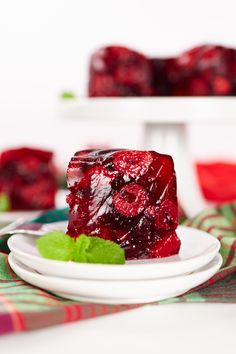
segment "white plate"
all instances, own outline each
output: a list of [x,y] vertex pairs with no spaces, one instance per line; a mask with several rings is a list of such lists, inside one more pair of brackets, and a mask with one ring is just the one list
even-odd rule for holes
[[[177,230],[178,235],[181,241],[181,247],[179,255],[158,259],[127,261],[125,265],[113,265],[95,264],[68,262],[64,262],[44,259],[40,256],[35,245],[36,236],[16,235],[12,236],[8,241],[8,245],[11,251],[27,266],[34,269],[43,274],[62,277],[80,279],[124,280],[165,278],[166,277],[189,273],[210,262],[218,252],[220,247],[220,243],[217,239],[203,231],[183,226],[179,226]],[[63,229],[67,223],[51,223],[51,229]],[[50,228],[50,225],[46,224],[47,229]]]
[[174,294],[181,294],[205,282],[215,274],[222,264],[222,258],[220,254],[216,255],[212,261],[203,267],[191,274],[182,276],[163,279],[120,281],[95,280],[69,279],[57,277],[45,276],[37,273],[37,272],[21,263],[14,254],[10,254],[9,259],[10,266],[15,272],[19,276],[24,280],[33,285],[66,297],[71,298],[81,297],[88,298],[92,301],[99,301],[103,302],[109,299],[117,303],[143,302],[155,301],[175,296]]
[[[21,218],[26,221],[29,221],[37,217],[43,212],[45,212],[45,210],[26,210],[24,211],[18,211],[0,212],[0,222],[12,222],[16,220]],[[67,206],[66,201],[66,196],[69,192],[66,190],[59,190],[56,195],[56,200],[55,202],[56,208],[62,208]]]
[[183,292],[179,293],[176,293],[166,294],[158,297],[158,296],[142,298],[136,298],[128,299],[122,298],[118,299],[112,298],[103,298],[93,297],[75,296],[72,294],[68,294],[61,292],[56,292],[50,291],[53,293],[66,299],[68,299],[76,301],[95,303],[115,305],[116,304],[134,304],[149,303],[163,300],[175,297],[183,294]]

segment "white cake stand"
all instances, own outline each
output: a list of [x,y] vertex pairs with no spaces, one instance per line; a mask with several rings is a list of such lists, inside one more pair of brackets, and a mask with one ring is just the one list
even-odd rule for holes
[[[191,123],[210,123],[215,124],[236,123],[236,97],[154,97],[128,98],[79,98],[75,100],[62,102],[60,114],[61,113],[64,119],[91,120],[99,120],[111,122],[111,120],[138,123],[143,125],[143,144],[142,148],[152,150],[157,150],[161,152],[170,154],[174,157],[176,171],[178,180],[178,192],[180,201],[188,216],[191,217],[201,211],[207,206],[204,200],[197,181],[193,164],[190,160],[186,127]],[[199,135],[199,144],[201,144],[201,138]]]

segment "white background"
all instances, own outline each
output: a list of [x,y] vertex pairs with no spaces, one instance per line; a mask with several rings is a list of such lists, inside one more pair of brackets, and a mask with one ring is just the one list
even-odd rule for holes
[[[215,1],[207,0],[190,1],[152,0],[82,0],[0,0],[0,112],[1,130],[0,149],[10,146],[24,144],[38,145],[56,150],[59,161],[64,164],[75,150],[83,147],[88,143],[119,146],[136,147],[140,145],[141,128],[121,125],[114,127],[107,125],[74,123],[73,126],[67,122],[60,120],[58,115],[59,105],[58,96],[61,91],[70,89],[81,95],[86,94],[88,58],[93,50],[107,44],[123,44],[153,56],[174,55],[197,44],[210,42],[219,43],[236,47],[236,0]],[[236,156],[235,130],[234,126],[225,126],[223,131],[218,127],[207,127],[195,126],[190,129],[191,152],[195,159],[223,159],[234,160]]]
[[[80,94],[85,94],[88,58],[91,52],[102,45],[117,43],[130,46],[150,55],[172,55],[196,44],[207,42],[219,43],[236,46],[236,0],[177,0],[118,0],[0,0],[0,149],[13,145],[30,144],[56,149],[60,163],[65,163],[74,150],[83,147],[87,142],[112,143],[117,146],[138,146],[141,132],[139,127],[116,127],[82,124],[71,125],[60,120],[58,114],[58,95],[62,90],[71,89]],[[235,324],[235,305],[186,305],[186,304],[144,308],[127,313],[119,314],[31,333],[4,337],[0,340],[3,353],[55,353],[62,353],[76,351],[91,353],[110,352],[163,353],[197,353],[201,351],[221,353],[228,347],[232,350]],[[236,154],[236,129],[232,126],[221,130],[216,127],[191,127],[190,132],[191,150],[194,158],[202,159],[217,158],[234,159]]]

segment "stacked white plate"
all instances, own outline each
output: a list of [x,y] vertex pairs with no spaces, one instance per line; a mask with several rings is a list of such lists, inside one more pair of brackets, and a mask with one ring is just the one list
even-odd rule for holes
[[[27,282],[33,285],[68,299],[98,303],[117,304],[147,303],[178,296],[203,283],[213,276],[218,270],[222,263],[222,258],[218,252],[220,247],[219,241],[212,236],[200,230],[179,226],[177,232],[181,242],[180,255],[159,259],[127,261],[124,265],[109,265],[54,261],[45,259],[40,256],[35,245],[36,236],[20,235],[14,235],[9,239],[8,244],[11,251],[9,258],[10,265],[17,275]],[[66,230],[67,223],[63,222],[44,225],[46,230]]]

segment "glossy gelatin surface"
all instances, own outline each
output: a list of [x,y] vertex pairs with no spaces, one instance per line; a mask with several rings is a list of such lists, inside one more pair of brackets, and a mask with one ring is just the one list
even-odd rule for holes
[[40,210],[53,208],[55,205],[55,195],[57,190],[56,173],[52,160],[53,156],[52,152],[28,148],[19,148],[5,151],[0,156],[0,192],[5,193],[10,199],[11,210]]
[[70,209],[69,215],[68,234],[73,237],[77,237],[82,233],[92,236],[98,236],[118,243],[125,251],[126,259],[131,259],[165,257],[178,253],[180,246],[180,241],[175,232],[178,222],[178,216],[176,190],[176,179],[173,162],[170,156],[151,151],[119,150],[88,150],[77,152],[72,158],[68,166],[67,181],[70,192],[67,199]]

